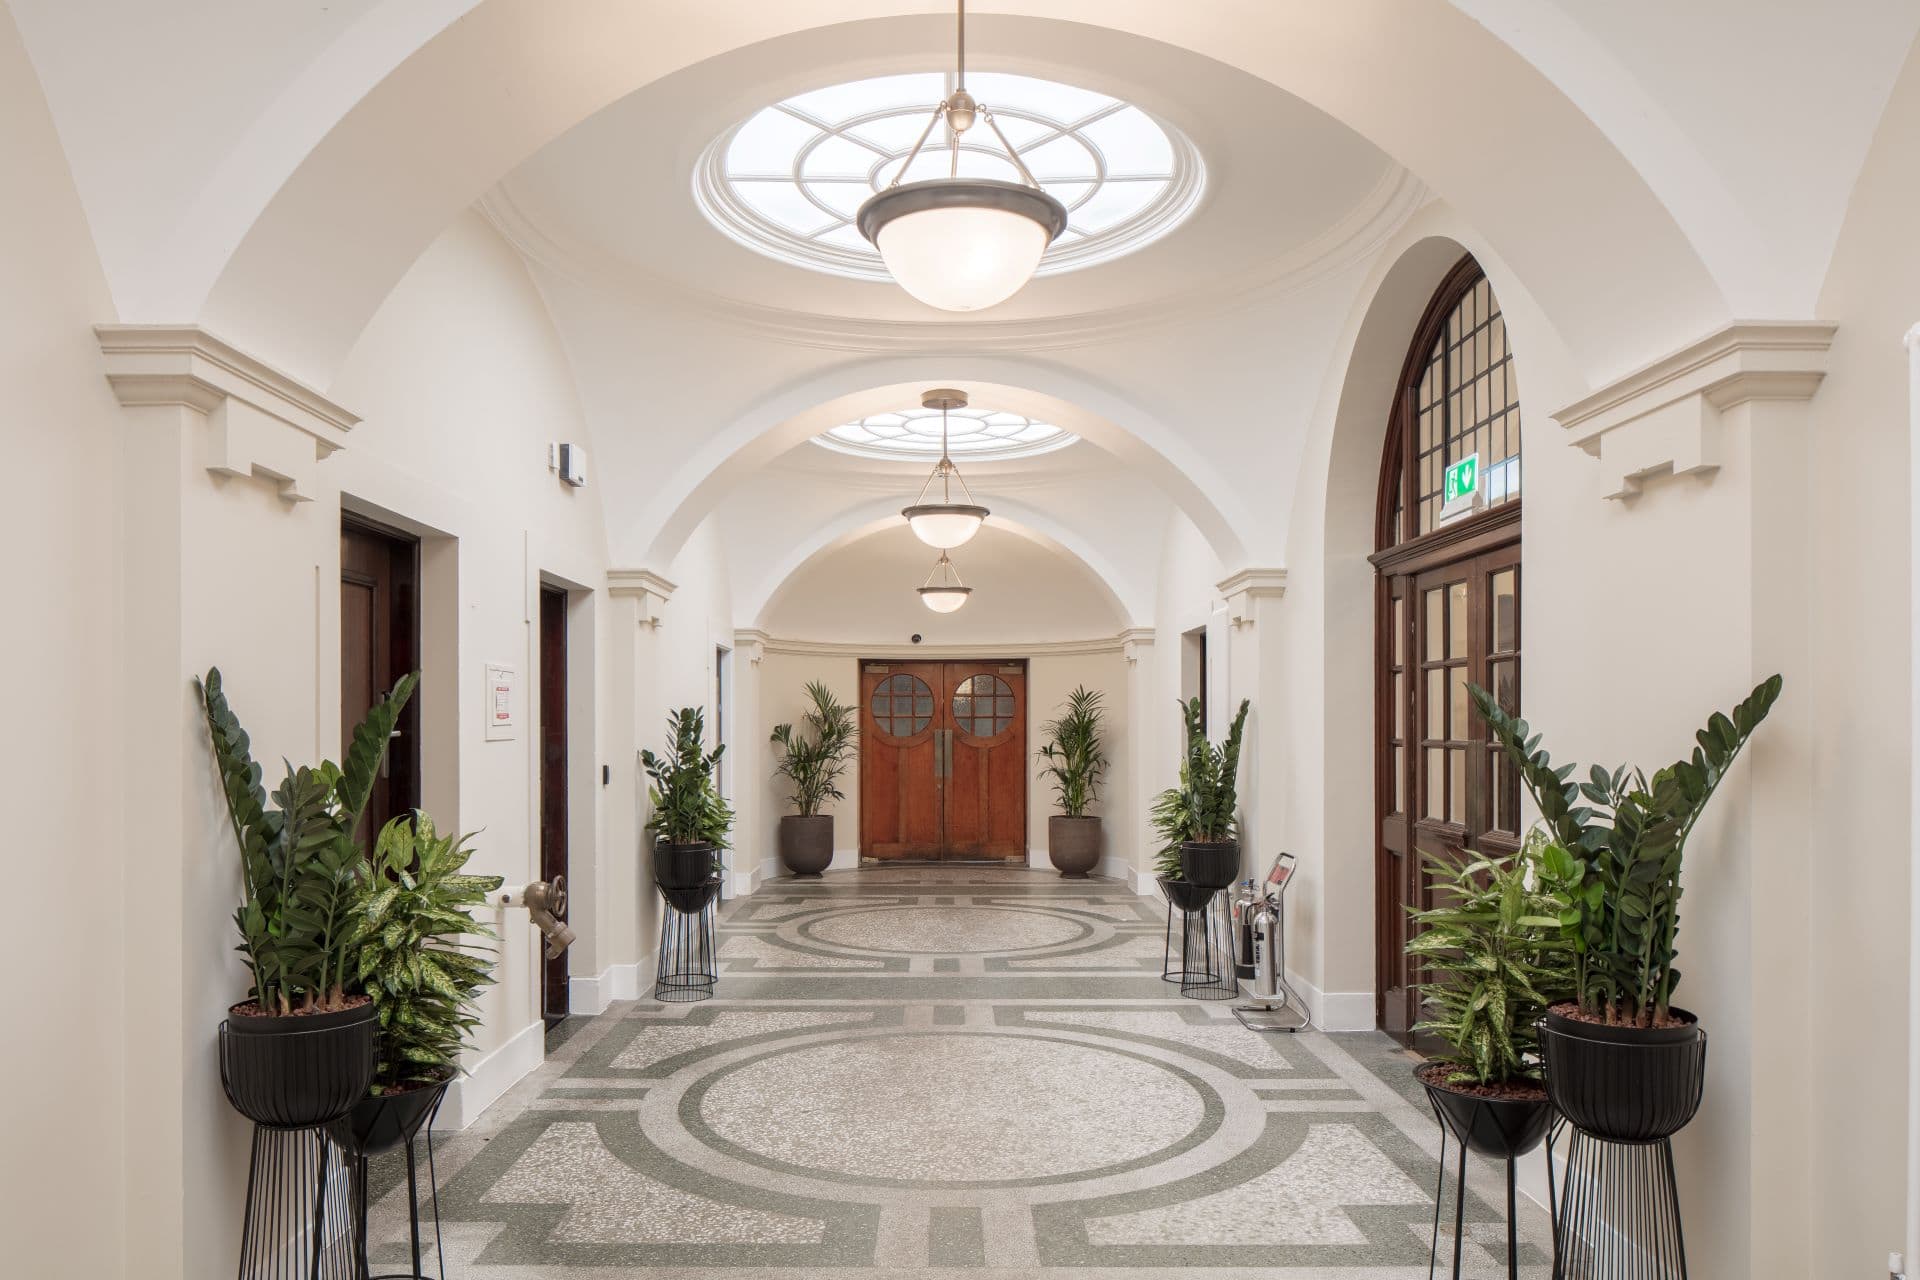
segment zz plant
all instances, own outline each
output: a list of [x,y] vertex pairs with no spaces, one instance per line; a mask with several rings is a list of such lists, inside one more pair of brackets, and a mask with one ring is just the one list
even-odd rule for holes
[[1243,699],[1222,743],[1210,743],[1204,731],[1202,702],[1197,697],[1181,704],[1186,743],[1178,785],[1159,794],[1150,810],[1150,822],[1163,842],[1156,859],[1156,873],[1163,879],[1177,879],[1181,874],[1180,844],[1187,842],[1232,840],[1237,834],[1237,773],[1250,701]]
[[1103,693],[1081,686],[1077,687],[1068,695],[1064,711],[1041,727],[1046,740],[1035,754],[1043,763],[1041,772],[1054,788],[1062,815],[1073,818],[1086,817],[1086,810],[1096,798],[1109,761],[1104,750],[1103,722],[1104,718]]
[[1567,899],[1545,873],[1543,858],[1558,851],[1537,831],[1517,853],[1501,857],[1457,853],[1423,858],[1433,886],[1434,906],[1410,911],[1419,930],[1406,950],[1421,961],[1428,978],[1421,983],[1427,1017],[1413,1029],[1435,1034],[1448,1045],[1446,1084],[1487,1086],[1541,1080],[1536,1024],[1553,1004],[1571,998],[1574,987],[1571,943],[1560,932]]
[[1576,996],[1583,1017],[1609,1024],[1644,1028],[1671,1025],[1670,1000],[1681,975],[1674,965],[1683,854],[1690,833],[1745,743],[1768,714],[1783,689],[1781,676],[1765,679],[1729,714],[1713,713],[1689,755],[1647,777],[1640,769],[1591,767],[1585,780],[1576,780],[1574,764],[1555,765],[1526,721],[1510,715],[1483,688],[1469,687],[1476,708],[1515,765],[1557,847],[1547,849],[1543,862],[1545,874],[1564,889],[1569,900],[1559,918],[1573,952]]
[[709,752],[705,749],[703,711],[697,707],[685,707],[668,716],[670,748],[663,756],[646,749],[641,752],[643,768],[651,780],[648,799],[652,810],[644,829],[672,845],[708,844],[718,849],[726,848],[734,813],[717,787],[715,769],[725,751],[724,743]]
[[468,940],[498,936],[472,915],[503,882],[499,876],[464,875],[471,836],[441,836],[426,813],[391,820],[379,834],[374,855],[372,883],[360,909],[363,938],[358,950],[357,977],[376,1007],[379,1035],[373,1093],[382,1094],[446,1080],[456,1070],[459,1051],[478,1020],[473,1011],[480,991],[493,982],[491,950]]
[[852,707],[840,702],[822,680],[807,683],[805,691],[811,706],[803,713],[804,729],[797,732],[792,724],[776,725],[769,741],[781,750],[774,774],[787,780],[791,787],[791,801],[801,816],[816,817],[827,802],[845,798],[837,783],[851,762],[857,731],[856,713]]
[[407,674],[369,712],[350,737],[343,766],[328,762],[296,768],[289,763],[269,809],[262,769],[250,756],[250,741],[226,699],[218,668],[195,682],[210,735],[214,760],[241,859],[243,900],[234,918],[252,977],[251,998],[262,1015],[331,1011],[348,1007],[358,976],[353,962],[362,927],[354,909],[366,880],[365,856],[354,836],[401,712],[417,683],[417,675]]

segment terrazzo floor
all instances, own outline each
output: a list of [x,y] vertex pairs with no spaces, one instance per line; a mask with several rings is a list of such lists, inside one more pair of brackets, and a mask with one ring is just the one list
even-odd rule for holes
[[[874,1278],[1180,1277],[1195,1280],[1426,1275],[1438,1132],[1399,1049],[1377,1033],[1262,1035],[1241,1028],[1225,1003],[1189,1001],[1162,978],[1164,906],[1113,882],[989,868],[878,868],[773,884],[722,909],[717,996],[699,1004],[628,1003],[563,1026],[544,1065],[465,1131],[436,1138],[447,1276],[515,1280],[543,1277]],[[1502,1196],[1491,1168],[1470,1176],[1465,1275],[1504,1276],[1504,1230],[1490,1206]],[[404,1194],[387,1189],[370,1215],[376,1262],[403,1272]],[[1547,1274],[1547,1216],[1523,1200],[1524,1275]]]

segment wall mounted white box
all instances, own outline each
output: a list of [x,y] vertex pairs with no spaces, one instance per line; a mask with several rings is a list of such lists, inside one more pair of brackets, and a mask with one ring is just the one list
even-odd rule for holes
[[586,482],[586,471],[585,452],[583,447],[572,443],[560,442],[550,445],[549,465],[563,481],[574,487],[583,487]]

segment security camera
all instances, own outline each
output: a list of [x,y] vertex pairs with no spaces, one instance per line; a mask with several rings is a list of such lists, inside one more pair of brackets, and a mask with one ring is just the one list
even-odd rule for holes
[[922,643],[923,636],[919,633],[914,633],[911,637],[911,643],[917,645]]

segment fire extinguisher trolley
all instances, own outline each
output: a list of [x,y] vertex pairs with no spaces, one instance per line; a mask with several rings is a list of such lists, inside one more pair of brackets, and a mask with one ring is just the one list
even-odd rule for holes
[[1234,1006],[1233,1012],[1240,1022],[1251,1030],[1267,1032],[1294,1032],[1310,1024],[1303,1001],[1288,987],[1285,977],[1285,892],[1295,865],[1294,855],[1283,852],[1277,856],[1261,888],[1261,896],[1254,905],[1251,926],[1254,948],[1252,977],[1240,980],[1248,1002]]

